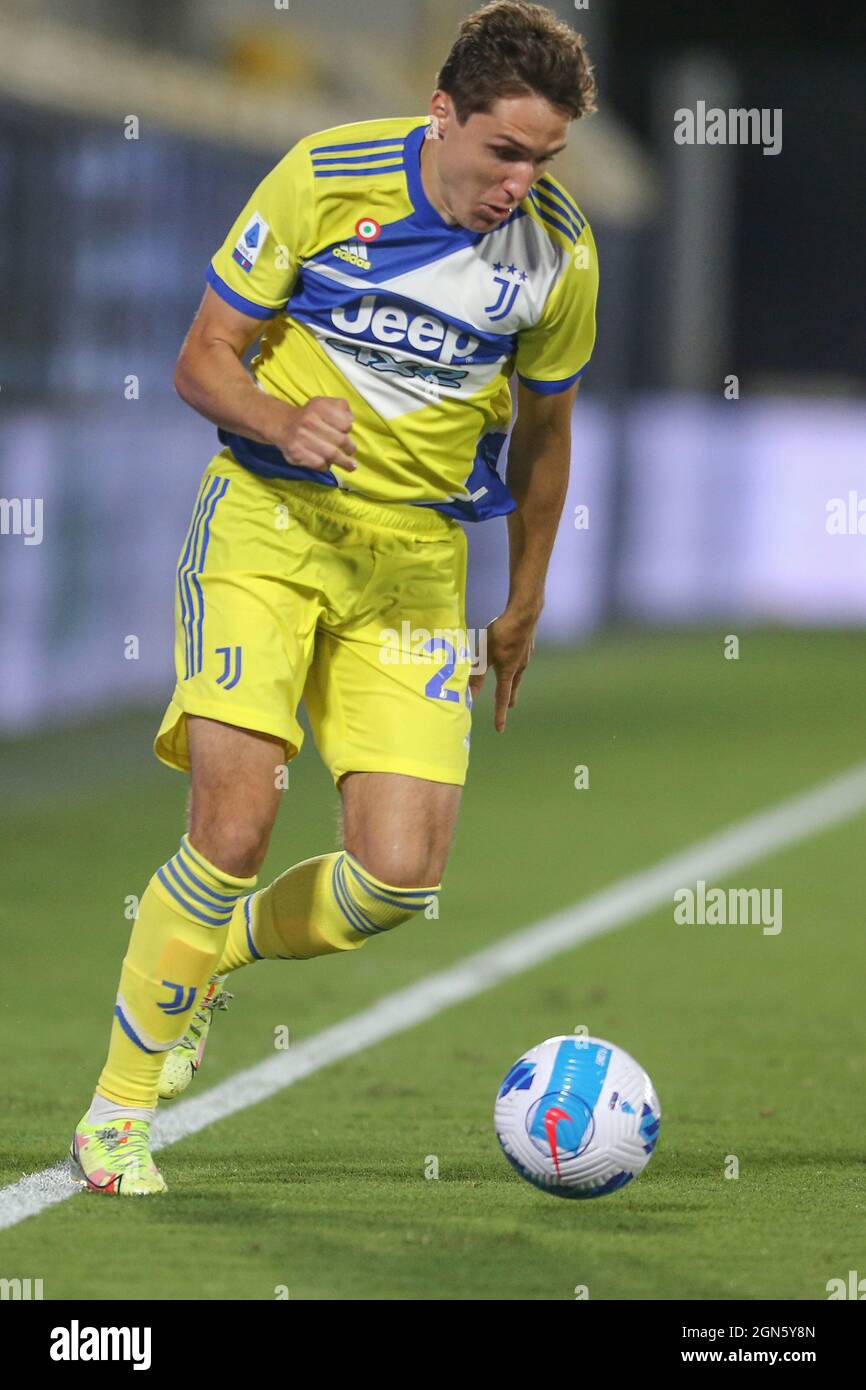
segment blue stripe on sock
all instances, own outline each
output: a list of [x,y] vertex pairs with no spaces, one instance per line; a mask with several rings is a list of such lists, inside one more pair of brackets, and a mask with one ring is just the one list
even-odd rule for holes
[[342,878],[340,860],[335,863],[332,878],[332,886],[336,902],[342,913],[353,929],[364,935],[370,934],[366,926],[357,913],[346,892]]
[[198,897],[199,901],[213,912],[221,914],[232,909],[237,898],[226,898],[221,895],[212,895],[206,884],[202,883],[193,876],[187,868],[184,862],[176,855],[168,862],[175,871],[175,876],[179,881],[179,886],[193,898]]
[[[184,833],[181,838],[178,852],[185,855],[198,874],[209,873],[218,879],[221,871],[210,865],[205,856],[193,847],[189,838],[189,833]],[[240,893],[242,889],[227,885],[223,885],[230,894]]]
[[346,857],[344,853],[338,869],[338,880],[346,899],[370,932],[377,933],[389,930],[386,926],[377,922],[366,908],[361,905],[353,895],[350,886],[346,881],[345,872]]
[[254,943],[252,934],[251,911],[252,894],[244,900],[243,908],[246,925],[246,932],[248,947],[254,958],[260,960],[264,958],[257,950]]
[[124,1016],[119,1006],[115,1005],[114,1014],[117,1018],[124,1032],[131,1041],[144,1052],[150,1055],[157,1055],[157,1050],[153,1049],[147,1048],[138,1037]]
[[182,896],[170,882],[163,869],[159,869],[156,876],[165,888],[186,912],[206,925],[220,927],[227,925],[231,917],[231,913],[219,918],[208,916],[195,907]]
[[[346,863],[353,874],[365,890],[372,896],[393,906],[419,909],[427,905],[427,898],[434,889],[425,890],[413,889],[392,889],[391,893],[399,896],[390,896],[381,892],[347,858]],[[420,900],[416,902],[412,900],[416,898]]]
[[174,860],[170,860],[163,868],[167,875],[171,877],[178,892],[190,907],[194,903],[212,913],[220,913],[219,917],[213,920],[220,922],[230,922],[232,908],[214,904],[207,899],[190,890],[178,873]]
[[243,889],[239,888],[226,893],[222,893],[212,887],[200,877],[202,870],[190,851],[186,837],[183,837],[178,853],[174,857],[175,861],[180,861],[179,865],[196,887],[210,895],[221,904],[234,904],[243,893]]
[[353,929],[364,935],[370,935],[381,930],[374,926],[370,929],[366,926],[355,904],[351,902],[341,878],[341,857],[334,864],[332,876],[332,886],[337,904],[346,919]]

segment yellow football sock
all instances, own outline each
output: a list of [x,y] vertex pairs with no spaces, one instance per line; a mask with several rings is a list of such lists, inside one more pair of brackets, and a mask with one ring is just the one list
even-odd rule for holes
[[159,1078],[166,1052],[181,1040],[197,1001],[221,956],[234,905],[255,886],[256,878],[237,878],[216,868],[183,837],[178,853],[153,875],[141,900],[122,968],[108,1057],[97,1084],[97,1093],[123,1106],[152,1107],[156,1106]]
[[306,959],[362,946],[369,937],[387,931],[410,918],[436,898],[440,886],[407,888],[393,887],[375,878],[346,850],[311,858],[289,869],[266,888],[241,900],[234,909],[223,954],[217,966],[217,974],[232,971],[261,959]]

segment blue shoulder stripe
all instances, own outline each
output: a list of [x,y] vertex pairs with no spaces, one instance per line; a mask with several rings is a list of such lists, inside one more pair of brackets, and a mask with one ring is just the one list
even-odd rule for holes
[[324,154],[332,152],[360,149],[368,149],[395,146],[401,149],[405,140],[405,136],[382,138],[377,140],[357,141],[314,148],[309,152],[313,155]]
[[[222,920],[230,921],[231,913],[231,906],[218,905],[207,899],[204,895],[192,890],[184,880],[179,870],[175,860],[170,860],[164,865],[165,877],[160,870],[160,881],[171,890],[177,889],[175,896],[184,901],[189,908],[194,904]],[[173,881],[173,885],[168,883],[168,877]]]
[[369,164],[373,161],[395,159],[401,154],[400,150],[388,149],[360,155],[321,155],[313,159],[313,167],[318,168],[332,165]]
[[361,168],[353,168],[321,169],[314,166],[314,178],[343,176],[349,177],[374,173],[385,173],[404,170],[402,159],[399,163],[384,165],[366,165]]
[[541,206],[539,201],[530,190],[530,198],[536,211],[541,219],[548,224],[556,227],[566,235],[572,243],[576,243],[577,239],[577,234],[571,225],[561,220]]
[[543,193],[536,189],[532,189],[533,201],[541,212],[541,205],[548,209],[551,215],[555,214],[570,225],[578,237],[581,233],[584,225],[578,224],[571,214],[563,210],[561,206],[555,203]]
[[165,867],[171,866],[180,876],[185,881],[184,886],[190,893],[194,890],[209,901],[210,905],[216,910],[232,907],[241,893],[241,889],[229,895],[219,893],[204,882],[189,866],[188,862],[184,858],[182,850],[178,852]]
[[577,206],[570,197],[543,177],[536,182],[549,196],[557,202],[575,218],[581,228],[585,225],[585,221]]

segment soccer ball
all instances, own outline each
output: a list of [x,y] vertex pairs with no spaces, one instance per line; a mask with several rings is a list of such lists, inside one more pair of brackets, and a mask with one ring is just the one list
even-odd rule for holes
[[508,1072],[497,1095],[494,1114],[495,1131],[507,1159],[524,1179],[546,1192],[567,1198],[595,1198],[623,1188],[645,1168],[657,1143],[662,1112],[649,1076],[627,1052],[605,1040],[569,1035],[548,1039],[521,1056]]

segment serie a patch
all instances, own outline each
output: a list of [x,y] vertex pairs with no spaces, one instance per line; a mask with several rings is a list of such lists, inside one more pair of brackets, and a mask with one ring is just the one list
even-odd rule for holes
[[255,264],[268,234],[269,224],[259,213],[255,212],[241,234],[232,253],[233,260],[240,265],[243,270],[248,273]]

